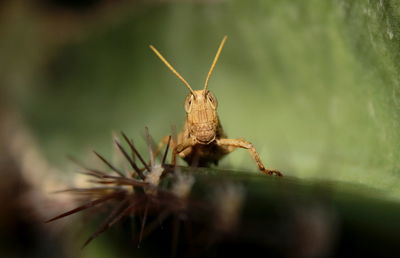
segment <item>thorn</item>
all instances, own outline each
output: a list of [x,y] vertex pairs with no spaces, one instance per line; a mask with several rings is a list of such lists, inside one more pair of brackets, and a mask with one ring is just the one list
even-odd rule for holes
[[136,164],[129,156],[125,150],[118,141],[119,140],[115,139],[115,143],[126,159],[127,159],[131,166],[143,181],[145,178],[145,177],[142,171],[138,168]]
[[150,172],[151,171],[149,167],[144,160],[140,154],[136,149],[134,145],[132,140],[130,140],[122,131],[121,133],[123,137],[130,147],[130,148],[133,154],[134,152],[136,156],[137,156],[148,172]]
[[122,177],[126,177],[125,176],[121,171],[116,168],[110,163],[102,156],[98,153],[95,151],[93,151],[96,156],[100,159],[112,170],[118,174]]
[[98,229],[86,240],[82,247],[82,249],[86,247],[90,242],[102,233],[104,232],[112,226],[111,222],[118,216],[120,215],[123,210],[122,209],[128,201],[128,199],[125,199],[123,202],[114,209]]
[[145,136],[149,152],[150,158],[150,166],[153,167],[155,163],[155,158],[153,149],[152,144],[152,139],[149,133],[149,130],[147,126],[145,128]]
[[44,222],[47,223],[48,223],[59,219],[78,212],[95,206],[99,204],[109,200],[115,198],[119,196],[124,192],[122,191],[117,191],[119,192],[112,193],[110,194],[95,200],[89,202],[76,208],[69,211],[61,214],[57,216],[46,221]]
[[141,226],[141,231],[140,231],[138,247],[139,247],[142,241],[144,229],[146,223],[148,211],[149,205],[149,200],[150,202],[149,198],[146,203],[145,209],[144,211],[144,215]]
[[166,147],[162,160],[162,167],[164,167],[166,159],[170,145],[171,141],[171,134],[168,139],[168,143],[167,143]]

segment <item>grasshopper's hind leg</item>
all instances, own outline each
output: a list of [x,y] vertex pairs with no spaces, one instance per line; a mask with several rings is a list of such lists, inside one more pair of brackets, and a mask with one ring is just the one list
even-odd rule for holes
[[223,148],[228,153],[233,151],[234,149],[239,148],[247,149],[251,155],[252,157],[256,162],[261,172],[265,174],[272,175],[274,174],[278,176],[282,176],[282,173],[277,170],[274,170],[266,169],[262,162],[258,153],[251,143],[242,139],[217,139],[216,141],[217,145]]

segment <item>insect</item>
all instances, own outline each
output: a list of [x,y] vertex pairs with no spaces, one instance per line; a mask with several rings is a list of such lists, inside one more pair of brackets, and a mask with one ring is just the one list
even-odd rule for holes
[[[264,174],[282,176],[280,172],[276,170],[266,169],[260,158],[258,153],[251,143],[243,139],[229,139],[224,132],[219,119],[217,111],[218,102],[216,98],[208,89],[208,83],[228,36],[224,36],[221,42],[207,75],[203,90],[194,90],[190,85],[174,68],[161,54],[154,46],[150,45],[150,48],[158,57],[184,84],[190,91],[185,100],[184,106],[186,113],[186,120],[183,129],[171,143],[173,150],[172,164],[176,164],[176,156],[178,155],[187,162],[190,166],[208,166],[212,164],[218,165],[218,161],[223,157],[237,148],[247,149],[257,164],[260,171]],[[167,138],[164,138],[161,142],[159,147],[166,143]]]

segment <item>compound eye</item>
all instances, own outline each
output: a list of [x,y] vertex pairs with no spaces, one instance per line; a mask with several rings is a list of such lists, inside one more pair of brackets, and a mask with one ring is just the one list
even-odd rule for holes
[[209,91],[208,90],[207,97],[208,101],[209,101],[214,109],[216,109],[218,105],[218,103],[216,97]]
[[193,96],[194,95],[190,94],[186,97],[185,102],[185,110],[188,114],[191,111],[193,99]]

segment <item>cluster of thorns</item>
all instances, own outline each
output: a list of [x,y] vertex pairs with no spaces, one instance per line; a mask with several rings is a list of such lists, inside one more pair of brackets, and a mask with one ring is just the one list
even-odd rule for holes
[[[118,139],[114,139],[115,144],[132,169],[131,171],[125,171],[116,167],[101,155],[94,151],[96,155],[112,172],[112,174],[101,170],[90,168],[75,160],[78,165],[84,169],[83,174],[92,177],[90,181],[98,186],[87,188],[72,188],[61,191],[82,194],[90,200],[78,207],[48,220],[47,222],[51,222],[93,207],[103,205],[113,200],[115,204],[108,216],[92,235],[87,239],[83,246],[87,245],[95,238],[115,224],[125,218],[133,215],[142,216],[140,235],[135,239],[140,243],[143,237],[147,236],[152,232],[167,218],[171,215],[177,215],[181,218],[187,217],[190,210],[195,207],[189,207],[197,204],[188,202],[188,197],[195,179],[192,176],[181,173],[178,167],[166,164],[166,160],[171,140],[170,136],[160,163],[156,161],[157,151],[154,151],[151,137],[146,127],[146,138],[150,154],[150,162],[146,162],[136,148],[132,140],[127,137],[124,133],[120,133],[129,147],[129,152],[124,148]],[[146,225],[146,221],[149,213],[157,215],[157,219]],[[137,157],[140,162],[142,169],[135,161]],[[169,175],[172,180],[163,180]],[[168,185],[167,181],[173,183]]]

